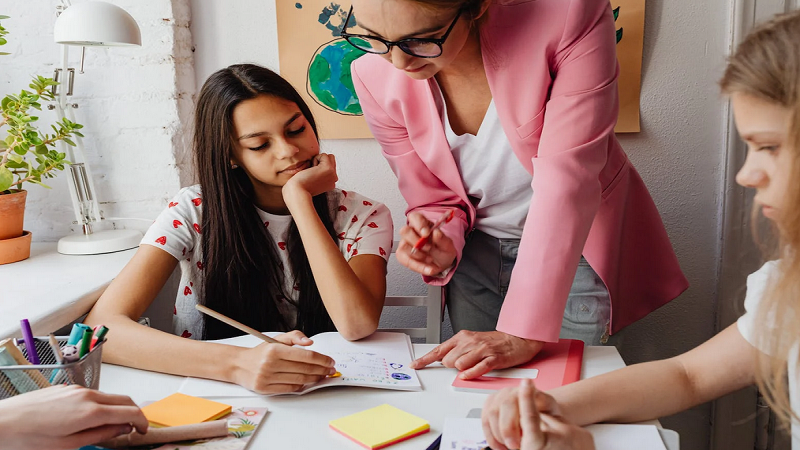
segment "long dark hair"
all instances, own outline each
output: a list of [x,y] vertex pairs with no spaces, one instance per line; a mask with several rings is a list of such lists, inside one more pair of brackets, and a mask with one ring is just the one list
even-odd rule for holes
[[[195,162],[202,191],[202,238],[204,295],[200,302],[213,309],[261,331],[287,331],[289,326],[279,312],[277,302],[292,298],[291,292],[284,292],[284,272],[274,241],[261,220],[254,205],[254,189],[250,180],[243,170],[230,168],[235,142],[232,113],[240,102],[263,94],[295,102],[315,133],[317,129],[314,119],[306,103],[289,83],[271,70],[251,64],[231,65],[211,75],[201,89],[197,103],[195,119],[194,148]],[[295,327],[308,335],[335,329],[321,299],[296,225],[292,222],[287,242],[294,284],[300,286],[297,323]],[[242,334],[235,329],[214,319],[204,317],[204,339],[218,339]],[[316,211],[333,240],[335,236],[327,193],[313,198]]]

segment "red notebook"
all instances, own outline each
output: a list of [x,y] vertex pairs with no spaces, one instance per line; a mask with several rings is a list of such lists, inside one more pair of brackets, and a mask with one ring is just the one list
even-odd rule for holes
[[[584,347],[583,341],[566,339],[562,339],[555,343],[546,343],[541,351],[529,362],[508,370],[494,371],[486,375],[470,380],[463,380],[457,377],[452,384],[455,390],[474,392],[490,392],[504,388],[518,386],[523,378],[532,378],[538,390],[548,390],[580,380]],[[494,374],[499,376],[488,376]]]

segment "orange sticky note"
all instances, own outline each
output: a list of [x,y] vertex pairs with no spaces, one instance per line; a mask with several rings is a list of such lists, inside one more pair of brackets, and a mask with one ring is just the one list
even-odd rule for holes
[[233,407],[217,402],[180,393],[176,393],[157,401],[142,408],[143,413],[151,424],[164,427],[194,424],[218,419],[230,413]]
[[428,422],[418,417],[387,404],[383,405],[331,421],[329,425],[332,429],[342,434],[365,448],[373,450],[380,449],[428,432],[429,428]]

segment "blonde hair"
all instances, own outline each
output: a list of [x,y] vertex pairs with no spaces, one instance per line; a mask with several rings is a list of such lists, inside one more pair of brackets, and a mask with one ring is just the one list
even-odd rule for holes
[[759,305],[757,321],[760,325],[758,332],[758,348],[766,350],[757,365],[756,378],[758,386],[784,426],[789,427],[793,419],[800,420],[797,412],[792,410],[787,383],[787,363],[789,354],[800,340],[800,11],[780,15],[754,29],[739,46],[731,58],[720,83],[723,93],[743,93],[788,108],[791,115],[787,141],[781,150],[792,153],[791,183],[784,199],[785,204],[775,230],[777,246],[775,252],[780,257],[778,274],[770,281],[770,285]]

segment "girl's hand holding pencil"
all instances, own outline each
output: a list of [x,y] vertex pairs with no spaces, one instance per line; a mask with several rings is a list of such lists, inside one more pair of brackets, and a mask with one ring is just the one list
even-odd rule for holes
[[311,351],[294,347],[294,345],[305,346],[311,345],[313,341],[297,330],[279,335],[273,339],[250,327],[202,305],[195,305],[196,309],[229,325],[266,342],[254,348],[242,350],[236,364],[237,372],[234,376],[236,383],[259,394],[272,394],[293,392],[301,389],[305,384],[314,383],[324,378],[335,374],[334,361],[330,357]]

